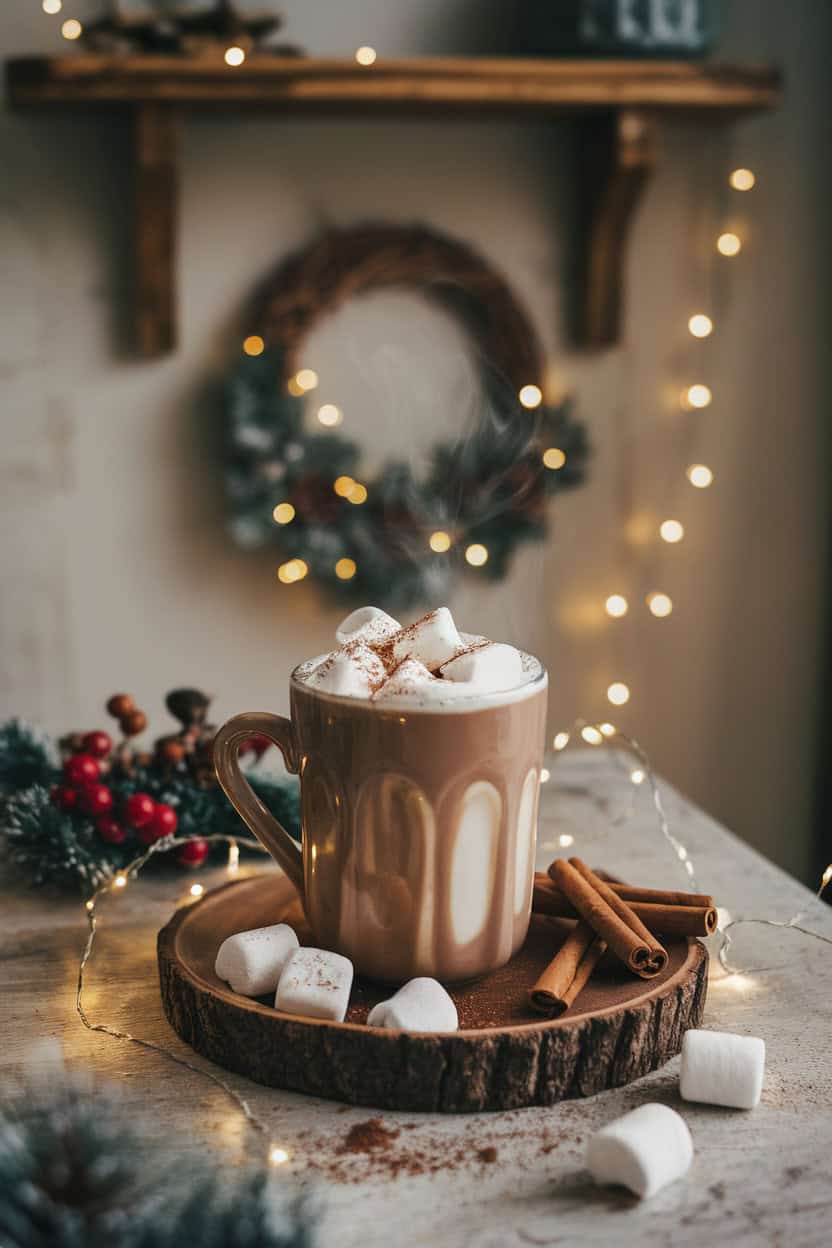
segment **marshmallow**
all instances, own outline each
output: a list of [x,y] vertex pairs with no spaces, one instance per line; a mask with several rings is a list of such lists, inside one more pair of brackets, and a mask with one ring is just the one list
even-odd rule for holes
[[433,672],[454,656],[463,646],[448,607],[440,607],[409,626],[402,629],[390,639],[394,661],[399,662],[407,658],[417,659]]
[[286,962],[277,987],[275,1008],[284,1013],[340,1022],[344,1020],[349,1001],[353,977],[353,966],[349,959],[336,953],[314,948],[302,947],[295,950]]
[[440,670],[443,678],[455,682],[465,682],[492,692],[514,688],[524,680],[524,671],[521,653],[512,645],[490,642],[465,651],[443,664]]
[[373,692],[385,679],[385,668],[379,656],[360,640],[332,653],[312,671],[308,679],[308,685],[337,695],[369,698]]
[[693,1159],[693,1146],[689,1130],[683,1118],[668,1106],[657,1103],[647,1103],[606,1125],[591,1138],[586,1152],[586,1165],[596,1183],[622,1184],[640,1197],[650,1197],[666,1184],[679,1178],[687,1172]]
[[454,1002],[442,985],[435,978],[419,977],[409,981],[391,998],[376,1005],[368,1014],[367,1023],[372,1026],[422,1032],[449,1032],[458,1030],[458,1016]]
[[292,928],[285,924],[278,924],[235,934],[225,939],[219,949],[215,964],[215,971],[218,977],[228,982],[233,991],[248,996],[258,996],[275,991],[286,961],[298,945],[298,938]]
[[381,609],[371,606],[357,608],[341,622],[335,633],[336,639],[340,645],[359,640],[368,645],[376,645],[401,630],[401,624]]
[[765,1044],[761,1038],[695,1029],[686,1031],[683,1039],[680,1078],[680,1093],[685,1100],[744,1109],[754,1108],[760,1100],[765,1064]]
[[395,696],[405,696],[423,692],[426,686],[440,684],[427,668],[420,661],[413,659],[406,659],[395,668],[391,674],[377,690],[374,696],[375,700]]

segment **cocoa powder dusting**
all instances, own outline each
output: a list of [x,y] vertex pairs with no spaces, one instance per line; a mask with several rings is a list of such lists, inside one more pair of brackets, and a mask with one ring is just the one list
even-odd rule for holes
[[397,1138],[399,1134],[398,1129],[391,1129],[385,1126],[380,1118],[374,1118],[353,1125],[349,1130],[339,1151],[343,1153],[369,1153],[383,1149],[388,1149]]
[[[342,1134],[303,1132],[291,1143],[297,1155],[302,1155],[307,1173],[320,1176],[337,1183],[356,1184],[372,1179],[390,1180],[400,1177],[417,1177],[475,1170],[498,1163],[500,1148],[507,1148],[516,1155],[518,1149],[527,1149],[529,1158],[546,1156],[557,1148],[563,1137],[554,1137],[546,1130],[541,1134],[520,1117],[516,1126],[506,1124],[506,1115],[497,1138],[454,1139],[422,1122],[391,1123],[379,1116],[355,1122]],[[350,1107],[340,1106],[335,1113],[351,1112]]]

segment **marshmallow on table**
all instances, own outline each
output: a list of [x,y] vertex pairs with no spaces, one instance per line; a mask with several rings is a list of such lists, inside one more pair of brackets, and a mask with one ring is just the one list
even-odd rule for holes
[[398,663],[408,658],[418,660],[433,672],[451,658],[462,648],[462,642],[448,607],[440,607],[395,634],[389,639],[393,660]]
[[335,632],[336,639],[340,645],[359,640],[369,645],[376,645],[401,630],[401,624],[381,609],[371,606],[356,609],[343,620]]
[[668,1106],[657,1103],[647,1103],[628,1113],[599,1130],[591,1139],[587,1148],[586,1165],[596,1182],[623,1185],[640,1197],[651,1197],[663,1186],[685,1174],[693,1161],[693,1146],[689,1130],[683,1118]]
[[686,1031],[683,1040],[680,1076],[680,1093],[685,1100],[750,1110],[759,1103],[763,1082],[765,1063],[765,1044],[761,1038],[695,1029]]
[[492,692],[513,688],[522,682],[523,676],[523,665],[521,653],[513,646],[503,643],[490,642],[464,651],[442,665],[440,670],[443,678],[456,682],[465,682]]
[[294,951],[287,961],[279,980],[275,1000],[275,1008],[283,1013],[340,1022],[345,1019],[353,978],[353,965],[349,959],[336,953],[314,948],[300,947]]
[[248,996],[257,996],[272,992],[276,989],[281,973],[288,958],[298,946],[298,939],[292,928],[284,923],[238,933],[225,939],[219,949],[215,964],[215,973],[222,979],[228,982],[233,991]]
[[419,977],[409,981],[391,998],[376,1005],[368,1014],[367,1023],[372,1026],[422,1032],[449,1032],[458,1030],[458,1016],[454,1002],[442,985],[435,978]]
[[348,644],[342,649],[333,652],[312,670],[307,682],[310,686],[341,696],[369,697],[385,678],[385,668],[379,656],[363,642],[357,641]]

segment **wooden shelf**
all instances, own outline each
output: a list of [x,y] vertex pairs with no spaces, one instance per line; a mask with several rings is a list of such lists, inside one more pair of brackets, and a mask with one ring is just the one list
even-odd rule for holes
[[581,132],[580,190],[583,214],[584,297],[579,338],[591,346],[615,343],[620,327],[623,253],[632,213],[657,157],[656,124],[664,113],[720,121],[774,106],[781,86],[776,70],[680,62],[489,59],[424,59],[381,61],[368,68],[343,60],[272,57],[261,53],[235,69],[206,58],[76,56],[14,59],[6,64],[7,92],[14,108],[123,108],[132,116],[136,171],[137,346],[144,355],[154,356],[173,349],[176,341],[175,279],[179,137],[183,113],[190,110],[253,108],[278,115],[340,118],[350,114],[378,118],[431,116],[437,119],[577,116]]

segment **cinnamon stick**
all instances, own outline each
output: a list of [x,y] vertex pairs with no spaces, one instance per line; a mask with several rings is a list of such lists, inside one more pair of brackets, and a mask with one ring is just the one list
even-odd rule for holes
[[[618,896],[630,903],[635,901],[654,904],[703,908],[714,908],[713,896],[696,894],[681,891],[646,888],[610,881],[604,881]],[[549,876],[554,879],[553,872],[554,862],[548,869]]]
[[[624,894],[623,898],[649,931],[655,935],[686,937],[705,937],[713,934],[718,926],[717,911],[710,898],[694,894],[668,893],[667,895],[691,899],[695,902],[703,901],[710,904],[680,904],[632,900]],[[545,872],[536,872],[534,878],[533,909],[535,913],[564,918],[578,918],[578,912]],[[654,893],[657,897],[664,895],[662,890],[633,889],[629,892]],[[609,887],[621,897],[624,886],[610,883]]]
[[554,958],[541,975],[529,993],[530,1003],[535,1010],[550,1017],[557,1017],[570,1007],[588,981],[596,965],[606,949],[606,944],[587,923],[579,921],[567,936]]
[[667,953],[633,913],[629,906],[608,889],[604,892],[604,885],[579,859],[561,860],[553,864],[557,885],[573,905],[579,914],[608,945],[630,970],[643,978],[652,978],[662,970],[667,961]]
[[650,932],[628,904],[615,893],[605,881],[601,878],[579,858],[573,857],[568,861],[587,884],[596,892],[622,923],[626,924],[639,940],[646,942],[649,953],[648,959],[643,959],[641,954],[635,954],[635,963],[647,965],[652,974],[659,973],[667,964],[668,954],[656,937]]

